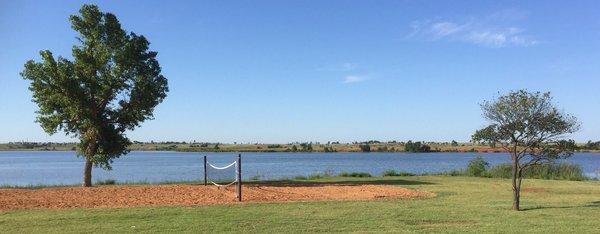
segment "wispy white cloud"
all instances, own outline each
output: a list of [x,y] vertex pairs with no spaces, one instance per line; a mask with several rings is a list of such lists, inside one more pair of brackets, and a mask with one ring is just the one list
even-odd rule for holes
[[523,18],[526,13],[518,12],[514,11],[504,11],[482,18],[471,18],[465,21],[439,20],[433,21],[429,20],[421,21],[415,21],[410,24],[412,31],[407,37],[410,38],[424,38],[430,40],[443,40],[464,42],[482,46],[493,47],[522,46],[532,46],[540,42],[532,36],[526,33],[525,30],[517,26],[511,25],[505,26],[506,22]]
[[449,36],[460,32],[464,30],[469,25],[458,25],[454,23],[450,22],[439,22],[431,24],[430,29],[432,34],[439,38]]
[[365,81],[369,79],[369,77],[368,76],[356,75],[351,75],[344,77],[343,83],[356,83]]

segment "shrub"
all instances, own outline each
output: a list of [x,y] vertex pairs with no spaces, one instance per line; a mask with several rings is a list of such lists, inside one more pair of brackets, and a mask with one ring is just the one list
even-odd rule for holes
[[581,148],[588,150],[600,150],[600,141],[595,142],[589,141]]
[[512,167],[510,164],[506,163],[504,164],[499,164],[492,167],[490,169],[487,174],[491,177],[498,178],[511,178],[512,172]]
[[431,152],[431,147],[419,141],[415,142],[409,141],[408,142],[404,144],[405,152]]
[[112,185],[116,184],[116,180],[112,179],[108,179],[104,180],[101,180],[96,182],[97,185]]
[[333,175],[334,175],[332,170],[327,170],[321,173],[314,173],[308,176],[308,179],[311,180],[320,179],[324,178],[333,177]]
[[325,146],[324,148],[324,152],[328,153],[332,152],[336,152],[338,151],[333,148],[334,147],[329,146]]
[[390,169],[383,172],[383,176],[415,176],[415,174],[407,172],[402,171],[398,172],[395,171]]
[[382,176],[386,177],[384,176],[397,176],[397,172],[396,171],[392,169],[387,169],[389,170],[385,170],[382,175]]
[[301,150],[301,151],[306,152],[312,152],[313,150],[312,143],[301,143],[300,145],[302,149]]
[[472,176],[476,176],[480,177],[485,175],[487,170],[490,164],[481,157],[479,156],[469,161],[466,172],[467,172],[467,175]]
[[416,174],[408,172],[401,171],[400,173],[399,171],[397,175],[400,176],[415,176]]
[[306,180],[309,179],[305,176],[296,176],[295,175],[294,180]]
[[372,177],[371,174],[364,172],[354,172],[350,173],[346,172],[341,172],[343,173],[338,174],[338,176],[343,177]]
[[[581,167],[577,164],[565,163],[558,163],[556,164],[549,164],[539,165],[533,166],[525,170],[524,178],[543,179],[566,180],[574,180],[576,181],[585,180],[586,178]],[[487,172],[490,177],[505,178],[511,178],[512,172],[512,165],[508,164],[500,164],[493,167]]]
[[323,178],[328,177],[323,174],[319,173],[314,173],[308,176],[309,181],[310,180],[314,180]]
[[378,147],[377,150],[379,152],[388,152],[389,150],[387,146],[381,146],[383,147]]
[[464,176],[466,174],[465,171],[461,170],[452,170],[450,171],[445,173],[445,175],[452,176]]
[[371,150],[371,148],[369,144],[360,144],[359,146],[362,152],[370,152]]

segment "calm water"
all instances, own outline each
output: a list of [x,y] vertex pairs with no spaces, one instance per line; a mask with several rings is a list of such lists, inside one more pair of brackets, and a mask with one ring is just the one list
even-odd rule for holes
[[[353,172],[368,172],[374,175],[380,175],[384,170],[391,169],[415,173],[438,172],[465,168],[469,160],[477,156],[482,156],[492,165],[508,162],[509,158],[507,154],[497,153],[422,153],[418,154],[406,153],[242,153],[242,177],[246,178],[258,176],[262,179],[290,178],[299,175],[306,175],[326,171],[337,173],[344,171]],[[112,172],[94,168],[93,175],[94,181],[112,179],[122,182],[154,182],[192,180],[198,180],[202,178],[203,171],[202,156],[207,154],[209,162],[217,166],[224,166],[234,161],[237,154],[233,153],[194,153],[172,152],[131,152],[130,154],[114,161]],[[76,157],[74,152],[0,152],[0,185],[39,185],[78,184],[82,181],[83,160]],[[600,153],[579,153],[566,161],[582,165],[587,176],[600,177]]]

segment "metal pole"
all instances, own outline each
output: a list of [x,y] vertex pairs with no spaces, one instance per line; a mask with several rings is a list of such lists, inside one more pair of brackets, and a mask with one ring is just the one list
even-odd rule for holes
[[207,183],[207,158],[208,157],[204,156],[204,184],[206,187]]
[[237,163],[237,177],[238,183],[237,183],[238,201],[242,202],[242,188],[241,163],[241,154],[238,154]]

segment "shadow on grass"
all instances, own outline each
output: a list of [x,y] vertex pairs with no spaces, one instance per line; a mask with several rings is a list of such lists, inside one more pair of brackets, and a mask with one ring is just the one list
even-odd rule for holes
[[575,208],[590,207],[597,208],[595,207],[600,207],[600,201],[594,201],[584,205],[578,206],[541,206],[525,208],[521,209],[523,211],[537,210],[544,209],[562,209]]
[[584,206],[587,207],[600,207],[600,201],[594,201],[589,204]]
[[386,179],[382,180],[339,180],[329,181],[293,180],[267,181],[260,181],[246,182],[243,184],[250,186],[254,185],[261,186],[284,186],[288,187],[293,186],[315,186],[342,185],[352,186],[365,185],[430,185],[434,183],[420,181],[400,179]]

